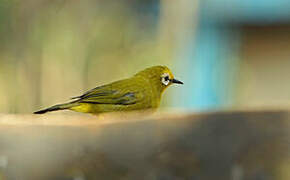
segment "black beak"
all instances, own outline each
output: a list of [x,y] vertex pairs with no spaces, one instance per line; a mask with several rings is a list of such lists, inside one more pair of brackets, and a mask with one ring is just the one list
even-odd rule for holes
[[174,79],[172,79],[171,82],[177,84],[184,84],[184,83],[178,80]]

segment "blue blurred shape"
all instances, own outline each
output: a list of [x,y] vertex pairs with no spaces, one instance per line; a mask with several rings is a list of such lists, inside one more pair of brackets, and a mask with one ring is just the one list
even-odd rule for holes
[[232,95],[235,84],[233,83],[237,73],[238,63],[238,58],[235,57],[239,46],[239,31],[228,27],[224,25],[218,25],[214,23],[201,23],[194,40],[193,36],[185,48],[181,53],[179,58],[186,64],[181,65],[184,68],[179,70],[182,75],[185,84],[183,88],[179,88],[178,91],[182,91],[180,95],[175,98],[174,104],[179,107],[183,107],[187,109],[192,109],[200,111],[207,110],[211,110],[227,106],[232,103]]
[[196,33],[186,38],[189,42],[185,42],[184,49],[180,50],[177,59],[182,61],[182,63],[179,62],[179,74],[182,74],[182,78],[185,82],[184,88],[178,89],[179,93],[175,92],[179,96],[174,96],[174,106],[197,110],[200,111],[218,109],[232,105],[234,102],[234,88],[238,86],[237,81],[239,62],[240,41],[241,27],[246,24],[262,25],[265,24],[286,23],[290,23],[290,0],[213,0],[200,1],[199,18]]
[[215,20],[224,22],[227,21],[261,23],[290,22],[290,0],[217,0],[219,1],[213,0],[208,0],[206,1],[200,1],[201,6],[202,15]]

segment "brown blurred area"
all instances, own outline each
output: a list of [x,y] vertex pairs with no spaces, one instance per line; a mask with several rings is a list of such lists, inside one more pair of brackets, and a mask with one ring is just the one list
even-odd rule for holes
[[262,26],[254,25],[246,25],[241,28],[243,32],[243,40],[242,40],[240,56],[241,60],[239,82],[239,87],[237,90],[237,104],[252,107],[258,106],[263,107],[284,107],[282,106],[290,107],[290,85],[289,81],[290,73],[289,69],[290,65],[289,56],[290,58],[290,26],[284,23],[276,25],[266,25]]
[[285,180],[290,178],[289,173],[290,168],[289,117],[289,111],[240,111],[177,115],[173,114],[150,115],[136,114],[125,116],[117,116],[107,115],[103,117],[56,115],[42,116],[0,115],[0,171],[5,179],[42,180],[76,180],[114,179],[133,180],[139,179],[150,180],[161,180],[165,179],[182,180]]

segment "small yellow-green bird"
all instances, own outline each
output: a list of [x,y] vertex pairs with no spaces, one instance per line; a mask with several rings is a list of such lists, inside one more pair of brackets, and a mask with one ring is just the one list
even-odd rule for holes
[[65,110],[67,109],[79,112],[97,114],[106,112],[138,110],[153,109],[157,108],[159,106],[162,94],[167,87],[174,83],[179,84],[183,84],[183,82],[175,79],[172,73],[168,67],[164,66],[154,66],[139,72],[132,77],[127,79],[121,80],[105,85],[97,87],[84,93],[83,95],[72,98],[74,101],[68,103],[60,104],[33,113],[37,114],[41,114],[52,111]]

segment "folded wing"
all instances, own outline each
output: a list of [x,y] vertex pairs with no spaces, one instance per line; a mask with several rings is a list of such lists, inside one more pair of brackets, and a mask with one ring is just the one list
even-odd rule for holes
[[138,93],[140,92],[132,90],[135,88],[121,89],[115,88],[111,85],[107,85],[103,86],[97,87],[89,91],[88,91],[82,95],[77,97],[72,98],[77,100],[73,102],[85,103],[100,104],[107,104],[124,105],[128,105],[135,104],[143,98],[141,93]]

